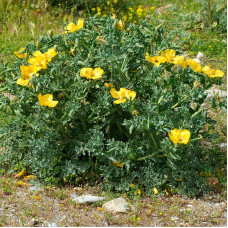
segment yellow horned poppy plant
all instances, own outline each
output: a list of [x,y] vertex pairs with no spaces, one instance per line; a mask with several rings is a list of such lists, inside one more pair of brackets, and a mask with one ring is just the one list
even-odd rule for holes
[[119,92],[118,90],[117,92],[115,88],[111,88],[110,93],[112,96],[112,97],[117,99],[117,100],[113,102],[116,104],[118,104],[123,103],[127,101],[127,99],[132,99],[133,101],[136,96],[136,93],[133,91],[129,90],[125,88],[120,88]]
[[186,130],[188,129],[181,130],[174,128],[176,129],[171,130],[171,133],[169,133],[169,136],[172,142],[176,145],[177,145],[177,143],[183,144],[187,144],[189,140],[190,136],[190,131]]
[[38,96],[38,97],[40,105],[42,106],[55,107],[57,105],[58,101],[53,101],[53,95],[49,94],[43,95],[43,97],[40,93]]

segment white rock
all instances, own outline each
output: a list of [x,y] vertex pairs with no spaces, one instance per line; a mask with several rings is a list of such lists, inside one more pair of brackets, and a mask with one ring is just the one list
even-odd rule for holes
[[222,149],[226,150],[227,148],[227,143],[220,143],[219,147],[221,148],[219,149]]
[[37,185],[36,186],[32,186],[28,189],[31,191],[35,191],[42,190],[42,188]]
[[87,195],[83,196],[79,196],[74,198],[73,200],[74,200],[78,203],[82,203],[91,204],[98,201],[102,201],[106,198],[102,197],[94,196],[90,195]]
[[107,202],[102,205],[102,208],[107,211],[115,213],[123,213],[127,212],[127,209],[128,211],[130,205],[125,199],[121,198],[118,198]]
[[59,226],[55,223],[48,223],[48,227],[57,227]]
[[194,205],[189,205],[191,204],[187,205],[188,208],[192,208],[193,206]]
[[179,218],[175,216],[170,218],[172,219],[170,220],[175,220],[175,221],[179,219]]
[[198,53],[196,58],[200,60],[201,59],[205,57],[203,53],[199,52]]
[[200,64],[201,61],[197,58],[192,59],[194,60],[198,63]]
[[217,95],[221,98],[223,97],[227,97],[227,92],[222,90],[214,89],[210,90],[206,90],[206,91],[208,94],[205,100],[206,101],[207,101],[211,98]]

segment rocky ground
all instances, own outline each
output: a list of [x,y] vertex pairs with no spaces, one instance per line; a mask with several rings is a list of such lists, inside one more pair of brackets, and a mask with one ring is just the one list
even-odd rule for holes
[[[198,199],[185,199],[178,196],[168,197],[160,196],[152,198],[136,196],[128,199],[127,195],[123,195],[104,192],[97,187],[71,188],[60,188],[36,186],[27,185],[23,186],[19,186],[11,180],[1,178],[0,207],[0,226],[10,226],[14,227],[23,226],[37,226],[41,227],[48,226],[73,226],[147,226],[172,226],[195,227],[226,226],[227,222],[227,206],[226,193],[213,195]],[[98,197],[99,202],[93,197],[91,203],[79,203],[83,200],[87,200],[88,195],[103,197],[104,199]],[[119,200],[115,204],[116,198],[124,198]],[[3,180],[8,183],[4,185]],[[85,196],[79,199],[78,196]],[[113,198],[115,201],[110,203]],[[122,212],[115,212],[115,210],[120,211]]]

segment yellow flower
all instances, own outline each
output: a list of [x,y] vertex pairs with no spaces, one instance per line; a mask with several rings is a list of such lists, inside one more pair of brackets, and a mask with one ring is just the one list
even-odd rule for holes
[[132,113],[132,115],[136,115],[136,116],[140,113],[136,110],[133,110]]
[[40,105],[42,106],[55,107],[57,105],[58,101],[53,101],[53,95],[49,94],[43,95],[43,97],[40,93],[38,96],[38,97]]
[[121,160],[116,161],[118,162],[113,162],[115,161],[112,162],[114,166],[115,164],[118,168],[119,167],[123,168],[123,164],[121,162],[120,164]]
[[76,25],[72,22],[67,25],[64,29],[68,31],[69,32],[74,32],[82,28],[83,28],[84,24],[84,21],[81,19],[79,19],[77,23],[77,25]]
[[150,11],[153,11],[155,8],[156,7],[150,7]]
[[194,87],[194,88],[198,88],[200,84],[198,81],[196,81],[193,83]]
[[18,181],[20,182],[17,182],[17,185],[22,187],[23,186],[28,186],[28,184],[22,181]]
[[25,176],[24,179],[27,180],[36,179],[38,178],[34,175],[28,175],[30,176]]
[[158,191],[155,186],[153,189],[153,192],[155,195],[158,194]]
[[139,195],[140,197],[141,193],[141,190],[140,189],[135,192],[135,193]]
[[124,29],[123,24],[121,20],[120,19],[117,23],[116,28],[121,31],[125,30]]
[[101,11],[100,7],[97,7],[97,11],[100,12]]
[[161,52],[161,57],[162,55],[165,59],[166,57],[167,62],[170,63],[174,61],[175,55],[176,54],[175,50],[171,49],[167,49],[167,50]]
[[190,132],[187,129],[181,130],[174,128],[176,129],[171,130],[171,135],[169,132],[169,136],[172,142],[176,145],[177,145],[177,143],[183,144],[187,144],[189,140],[190,136]]
[[46,55],[41,53],[40,51],[35,51],[33,55],[35,57],[30,57],[32,58],[28,59],[28,63],[34,66],[35,67],[37,67],[37,71],[41,69],[47,69],[48,60],[46,59],[48,58],[46,53]]
[[129,187],[131,188],[135,188],[135,185],[134,184],[130,184]]
[[100,211],[104,209],[102,207],[98,207],[97,210]]
[[34,196],[33,198],[37,200],[38,200],[42,197],[38,196]]
[[30,65],[28,66],[21,65],[23,66],[20,66],[21,74],[22,72],[21,78],[25,80],[26,79],[32,79],[32,76],[37,73],[37,72],[39,69],[38,67]]
[[130,97],[133,101],[136,96],[136,93],[135,92],[124,88],[120,88],[120,90],[118,91],[115,90],[117,89],[111,88],[110,93],[112,96],[112,97],[117,99],[117,100],[113,102],[116,104],[118,104],[123,103],[127,101],[127,99],[130,99]]
[[202,70],[204,74],[208,75],[210,77],[223,77],[224,73],[220,70],[210,69],[210,67],[208,66],[204,66]]
[[114,87],[113,84],[109,83],[104,83],[105,87],[107,88],[111,87],[112,89]]
[[44,54],[47,60],[47,61],[51,61],[51,59],[57,55],[57,54],[54,48],[49,48],[51,49],[47,49],[49,50],[45,53]]
[[183,64],[185,60],[183,56],[175,56],[173,61],[172,62],[173,64],[178,65],[182,65]]
[[96,69],[90,68],[83,68],[80,70],[80,74],[82,77],[86,77],[88,79],[97,79],[102,78],[102,74],[104,73],[103,69],[99,68],[94,68]]
[[119,1],[117,0],[113,0],[114,3],[117,3]]
[[148,53],[146,53],[146,57],[144,58],[148,59],[146,60],[152,63],[156,66],[158,67],[161,63],[165,63],[166,62],[166,58],[159,56],[150,57]]
[[192,68],[194,72],[201,72],[201,68],[200,64],[195,61],[196,60],[190,59],[186,59],[186,61],[187,65],[191,67]]
[[24,175],[25,173],[25,169],[21,169],[23,170],[15,176],[18,177],[20,177]]
[[26,49],[25,48],[21,48],[18,52],[14,52],[14,56],[15,55],[19,58],[24,58],[26,55],[27,54],[22,52]]

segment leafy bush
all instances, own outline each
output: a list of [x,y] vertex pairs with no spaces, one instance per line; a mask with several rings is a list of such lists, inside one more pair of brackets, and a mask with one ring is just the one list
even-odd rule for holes
[[1,92],[7,92],[13,95],[14,99],[2,96],[0,102],[1,112],[7,113],[11,118],[0,127],[2,153],[0,155],[1,168],[13,170],[17,165],[38,176],[40,180],[51,183],[62,183],[62,181],[78,184],[85,183],[92,184],[99,182],[102,187],[122,191],[128,191],[133,184],[139,189],[144,189],[152,195],[154,186],[160,191],[179,192],[195,195],[208,190],[207,180],[201,176],[200,172],[210,169],[212,173],[215,162],[220,162],[217,150],[201,148],[201,140],[216,140],[216,134],[210,134],[208,125],[214,123],[207,115],[206,109],[201,106],[207,95],[204,91],[214,83],[220,83],[223,72],[212,70],[208,67],[202,67],[192,59],[185,59],[181,54],[181,48],[171,42],[169,36],[164,36],[162,28],[153,28],[143,20],[139,26],[132,24],[126,29],[120,21],[108,17],[100,19],[96,16],[87,19],[84,23],[80,19],[77,25],[71,23],[67,25],[65,33],[56,36],[48,35],[39,38],[37,43],[28,43],[25,48],[14,54],[19,58],[13,63],[3,63],[0,71],[4,81],[1,85]]

